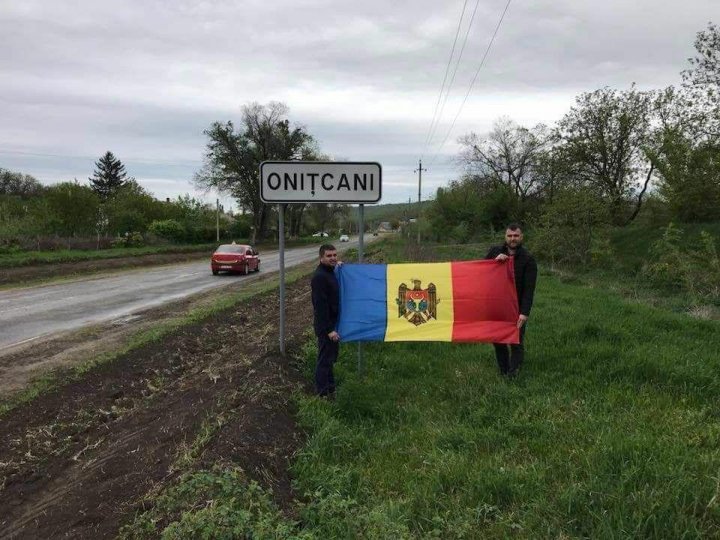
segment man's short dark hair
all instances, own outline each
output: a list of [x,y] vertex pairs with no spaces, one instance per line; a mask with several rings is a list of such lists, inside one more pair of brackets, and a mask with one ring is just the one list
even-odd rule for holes
[[522,231],[522,229],[521,225],[515,222],[514,222],[507,224],[506,230],[516,231],[518,230]]
[[336,247],[331,244],[324,244],[319,248],[319,253],[320,257],[323,257],[327,251],[336,251]]

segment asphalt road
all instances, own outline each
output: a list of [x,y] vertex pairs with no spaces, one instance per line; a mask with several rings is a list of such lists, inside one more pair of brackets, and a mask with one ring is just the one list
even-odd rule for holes
[[[209,260],[147,269],[139,269],[104,277],[95,277],[70,282],[5,291],[0,291],[0,351],[60,332],[78,329],[90,324],[134,317],[135,313],[214,288],[252,281],[260,274],[279,271],[279,251],[269,251],[260,253],[260,272],[246,276],[221,274],[215,277],[211,274]],[[285,253],[285,268],[318,259],[318,246],[287,249]],[[349,243],[334,242],[341,249],[358,246],[357,238],[353,237]],[[372,236],[366,235],[365,244],[372,240]]]

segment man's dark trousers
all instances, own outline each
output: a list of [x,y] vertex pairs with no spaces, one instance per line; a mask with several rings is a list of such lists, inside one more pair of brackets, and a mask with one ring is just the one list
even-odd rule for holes
[[520,343],[511,345],[494,343],[495,352],[497,361],[500,371],[503,375],[515,375],[519,369],[523,361],[524,351],[524,345],[523,345],[525,329],[527,325],[527,321],[520,329]]
[[339,342],[333,341],[326,335],[318,335],[318,357],[315,372],[315,382],[317,394],[323,396],[333,393],[335,390],[335,383],[333,371],[333,364],[337,361],[339,350]]

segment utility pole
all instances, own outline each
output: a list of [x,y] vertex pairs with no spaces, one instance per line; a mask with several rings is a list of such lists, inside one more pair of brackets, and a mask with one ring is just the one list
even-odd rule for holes
[[216,241],[219,242],[220,240],[219,216],[220,211],[219,198],[216,198]]
[[420,158],[418,168],[414,172],[418,172],[418,211],[416,219],[417,235],[417,243],[420,244],[420,225],[419,218],[421,210],[421,190],[422,176],[422,172],[428,170],[422,168],[422,161]]

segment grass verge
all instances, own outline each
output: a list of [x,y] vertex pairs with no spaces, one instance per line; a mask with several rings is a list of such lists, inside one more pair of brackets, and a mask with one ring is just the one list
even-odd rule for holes
[[0,268],[10,268],[23,266],[109,259],[113,259],[165,253],[184,253],[205,252],[210,253],[218,244],[185,245],[176,245],[141,247],[114,248],[99,250],[64,250],[42,251],[24,251],[0,254]]

